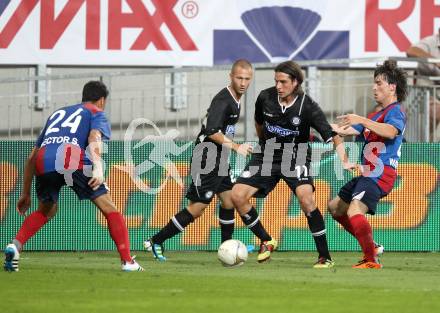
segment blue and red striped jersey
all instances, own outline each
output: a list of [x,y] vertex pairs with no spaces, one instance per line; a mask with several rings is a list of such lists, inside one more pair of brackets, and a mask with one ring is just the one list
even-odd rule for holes
[[48,119],[35,145],[39,150],[37,154],[36,167],[36,175],[41,175],[48,172],[68,170],[82,169],[84,165],[91,165],[91,162],[86,152],[89,134],[92,129],[100,130],[103,140],[109,140],[111,135],[111,131],[109,123],[103,110],[90,103],[81,103],[57,109]]
[[[385,123],[393,126],[397,129],[398,133],[396,137],[392,139],[387,139],[380,136],[359,124],[352,126],[364,136],[365,142],[362,153],[362,164],[369,166],[370,170],[365,172],[364,175],[373,179],[385,193],[389,193],[392,189],[397,176],[397,171],[396,171],[401,154],[401,147],[403,140],[403,136],[406,125],[406,115],[401,107],[400,103],[396,102],[389,105],[380,111],[368,117],[372,120],[381,123]],[[379,143],[380,147],[375,145],[374,143]]]

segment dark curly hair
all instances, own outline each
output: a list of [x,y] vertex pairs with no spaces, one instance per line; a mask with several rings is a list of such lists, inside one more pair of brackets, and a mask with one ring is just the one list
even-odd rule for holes
[[385,81],[390,84],[396,84],[396,91],[397,99],[400,103],[405,100],[408,92],[407,89],[407,73],[402,69],[397,66],[397,62],[394,60],[386,60],[382,65],[378,65],[375,70],[374,75],[374,79],[381,75]]

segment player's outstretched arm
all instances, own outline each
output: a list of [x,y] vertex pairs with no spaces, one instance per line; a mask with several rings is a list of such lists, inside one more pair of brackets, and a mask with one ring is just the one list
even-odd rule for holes
[[398,134],[398,130],[393,126],[389,124],[385,123],[379,123],[364,117],[354,114],[349,114],[345,115],[339,116],[337,118],[339,121],[338,126],[344,129],[352,126],[353,125],[359,124],[380,136],[387,139],[394,139]]
[[341,127],[337,124],[332,123],[330,124],[334,132],[335,132],[340,136],[355,136],[360,134],[357,130],[350,126],[345,128]]
[[34,147],[27,159],[24,170],[23,183],[23,187],[22,192],[20,198],[17,203],[17,210],[19,214],[24,215],[29,208],[31,204],[31,186],[33,177],[35,173],[35,166],[37,153],[39,149]]
[[95,191],[104,181],[103,169],[103,165],[101,156],[102,152],[102,135],[100,131],[95,129],[92,129],[89,134],[88,140],[89,146],[88,148],[93,168],[92,173],[92,177],[88,183],[90,187]]
[[252,145],[246,143],[242,144],[241,145],[234,142],[229,138],[226,136],[221,132],[218,132],[207,137],[211,138],[210,139],[219,144],[229,148],[239,154],[245,156],[249,155],[252,151],[253,148]]

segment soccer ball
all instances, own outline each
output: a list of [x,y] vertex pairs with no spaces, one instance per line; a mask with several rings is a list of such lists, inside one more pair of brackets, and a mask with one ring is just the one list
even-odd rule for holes
[[231,240],[227,240],[221,244],[218,250],[218,258],[221,263],[226,267],[240,266],[246,261],[248,257],[248,253],[247,248],[241,241],[233,239],[229,239]]

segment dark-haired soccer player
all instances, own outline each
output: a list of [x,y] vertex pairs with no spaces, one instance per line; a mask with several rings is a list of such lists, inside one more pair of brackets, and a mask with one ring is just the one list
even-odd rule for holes
[[314,268],[328,268],[334,265],[329,252],[326,237],[326,231],[323,218],[315,203],[313,179],[310,175],[311,150],[308,144],[311,126],[318,131],[326,143],[333,141],[337,148],[338,154],[344,161],[344,168],[351,168],[343,150],[342,139],[334,133],[323,112],[315,101],[305,94],[301,87],[304,78],[301,68],[294,62],[289,61],[279,64],[275,69],[275,86],[261,91],[255,105],[255,122],[257,134],[260,140],[261,153],[253,153],[252,158],[239,178],[233,188],[232,200],[247,227],[261,240],[260,250],[258,256],[258,261],[263,262],[269,259],[272,251],[277,248],[277,241],[268,234],[259,220],[259,216],[256,210],[249,201],[252,196],[265,197],[282,178],[298,198],[301,208],[306,217],[319,254],[318,260],[315,264]]
[[371,227],[364,214],[375,215],[376,207],[380,199],[390,193],[394,185],[397,175],[396,171],[401,152],[401,146],[406,123],[406,117],[400,103],[405,100],[407,92],[407,75],[402,69],[398,68],[395,61],[385,61],[383,65],[377,66],[374,75],[374,84],[373,89],[375,101],[383,108],[369,118],[362,117],[354,114],[339,116],[340,121],[338,125],[333,125],[335,130],[341,135],[355,135],[362,134],[365,139],[362,161],[362,175],[354,178],[342,187],[338,195],[329,202],[329,210],[333,217],[337,221],[358,240],[364,254],[364,258],[352,268],[368,269],[366,268],[378,269],[382,267],[378,260],[373,239]]
[[82,103],[64,107],[55,111],[49,118],[25,164],[22,194],[17,204],[17,211],[24,216],[31,204],[31,187],[33,176],[36,175],[36,193],[39,201],[38,209],[26,217],[21,227],[12,242],[6,247],[4,269],[8,271],[19,271],[19,256],[24,244],[42,228],[57,212],[57,205],[60,189],[67,184],[74,190],[80,200],[89,199],[94,203],[106,218],[111,236],[115,243],[121,259],[123,271],[143,271],[143,268],[130,256],[130,245],[127,227],[121,214],[114,205],[104,182],[102,160],[101,162],[102,139],[110,139],[110,126],[104,113],[108,90],[104,84],[98,81],[90,81],[84,85],[82,95]]
[[[247,144],[240,145],[232,141],[235,130],[235,125],[238,121],[241,107],[240,100],[250,84],[253,74],[252,65],[247,61],[242,59],[235,62],[232,66],[230,74],[230,85],[224,88],[213,98],[200,132],[197,137],[193,153],[191,169],[192,177],[192,182],[186,195],[190,202],[189,206],[176,214],[171,219],[159,232],[144,242],[144,246],[148,251],[152,251],[156,260],[165,262],[166,258],[163,254],[163,242],[181,232],[191,223],[202,214],[213,198],[217,194],[221,202],[219,210],[219,219],[221,231],[221,242],[231,239],[234,228],[234,208],[231,199],[231,190],[233,185],[231,181],[228,162],[228,156],[231,149],[245,156],[252,151],[252,147]],[[213,169],[208,173],[203,173],[199,170],[206,168],[209,162]],[[209,146],[217,151],[210,156],[208,152]]]

